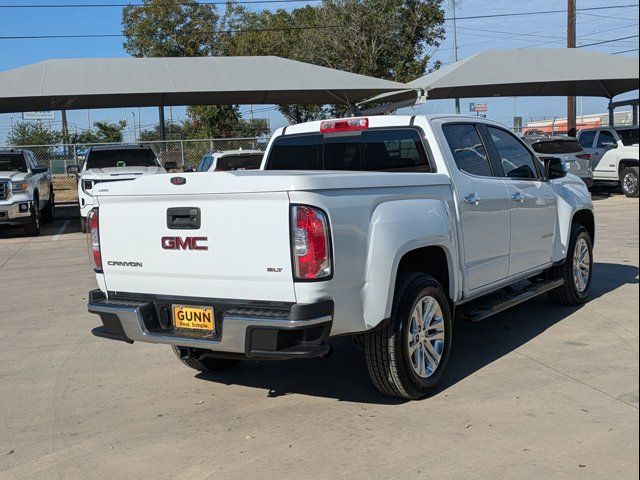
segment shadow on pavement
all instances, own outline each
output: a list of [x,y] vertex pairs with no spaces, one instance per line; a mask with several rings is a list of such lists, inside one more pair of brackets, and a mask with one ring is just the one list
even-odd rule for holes
[[[339,337],[331,341],[336,353],[328,359],[314,359],[274,362],[244,362],[234,369],[221,373],[200,373],[197,378],[231,385],[236,384],[265,390],[268,397],[277,397],[293,393],[305,395],[334,398],[340,401],[379,404],[401,404],[404,400],[388,397],[379,393],[370,381],[362,353],[354,346],[349,338]],[[545,294],[526,303],[476,324],[457,322],[454,327],[454,335],[451,359],[442,383],[432,394],[441,392],[461,381],[539,335],[552,326],[577,311],[580,307],[553,306]],[[595,276],[590,301],[595,299],[624,285],[638,283],[638,268],[630,265],[599,263],[594,265]]]

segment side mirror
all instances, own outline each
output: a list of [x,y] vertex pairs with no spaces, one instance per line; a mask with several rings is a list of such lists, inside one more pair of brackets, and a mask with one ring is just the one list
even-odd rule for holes
[[32,173],[35,174],[39,174],[46,173],[48,170],[48,168],[44,166],[39,165],[37,166],[32,168]]
[[566,177],[568,170],[566,164],[562,159],[555,157],[544,158],[546,169],[547,177],[549,180],[558,179]]
[[68,175],[74,175],[78,176],[80,172],[80,168],[79,165],[68,165],[66,169]]
[[178,166],[177,162],[173,161],[166,161],[164,165],[165,170],[169,171],[170,170],[175,170],[179,167]]

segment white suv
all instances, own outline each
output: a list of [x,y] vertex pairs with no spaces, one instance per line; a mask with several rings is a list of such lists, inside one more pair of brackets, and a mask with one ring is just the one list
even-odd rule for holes
[[259,169],[262,161],[264,152],[257,150],[233,150],[213,152],[205,154],[195,170],[199,172],[216,171],[223,171],[244,170]]
[[105,145],[90,147],[86,155],[86,160],[80,169],[76,166],[69,166],[67,171],[78,174],[78,194],[81,217],[82,231],[86,233],[86,219],[88,213],[94,205],[93,198],[95,191],[96,185],[107,182],[134,180],[142,176],[163,173],[167,172],[159,163],[154,153],[149,147],[141,145]]

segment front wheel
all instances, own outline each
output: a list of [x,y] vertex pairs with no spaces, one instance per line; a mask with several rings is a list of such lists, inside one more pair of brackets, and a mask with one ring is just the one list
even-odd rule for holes
[[39,202],[36,197],[33,202],[30,220],[28,224],[24,228],[26,235],[31,236],[38,236],[40,233],[40,215]]
[[227,370],[237,365],[241,361],[234,359],[218,358],[207,356],[198,357],[194,355],[190,356],[184,355],[184,350],[187,347],[172,346],[173,351],[183,364],[189,367],[202,372],[214,372]]
[[622,174],[620,182],[622,191],[627,197],[632,198],[637,198],[639,195],[638,179],[639,177],[639,167],[637,166],[625,168]]
[[592,282],[593,264],[592,239],[584,226],[579,224],[572,224],[571,234],[567,257],[563,264],[555,268],[555,273],[558,278],[562,278],[564,281],[563,285],[549,292],[550,299],[559,304],[572,306],[579,305],[585,302],[589,294]]
[[405,275],[399,282],[393,303],[391,319],[385,326],[364,334],[364,352],[369,373],[374,384],[381,392],[392,396],[409,399],[418,399],[424,397],[441,379],[449,359],[452,336],[452,316],[448,301],[441,285],[431,276],[420,273],[411,273]]

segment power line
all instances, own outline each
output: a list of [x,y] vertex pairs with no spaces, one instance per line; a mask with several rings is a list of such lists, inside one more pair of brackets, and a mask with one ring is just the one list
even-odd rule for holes
[[[0,8],[30,9],[43,8],[108,8],[138,7],[142,7],[146,5],[142,3],[101,3],[95,4],[91,3],[63,4],[18,4],[0,5]],[[300,3],[302,0],[241,0],[232,2],[236,4],[266,4],[289,3]],[[198,2],[199,5],[209,6],[226,5],[229,1],[209,1],[205,2]],[[187,6],[187,3],[177,1],[175,2],[164,2],[160,4],[154,4],[154,6]],[[321,0],[303,0],[308,2],[318,2]]]
[[597,45],[609,43],[616,42],[633,38],[637,38],[640,36],[638,35],[634,35],[630,36],[622,37],[619,38],[607,40],[585,44],[581,45],[575,48],[580,48]]
[[615,52],[611,53],[614,55],[626,53],[637,51],[639,51],[640,49],[638,48],[634,48],[636,49],[632,49]]

